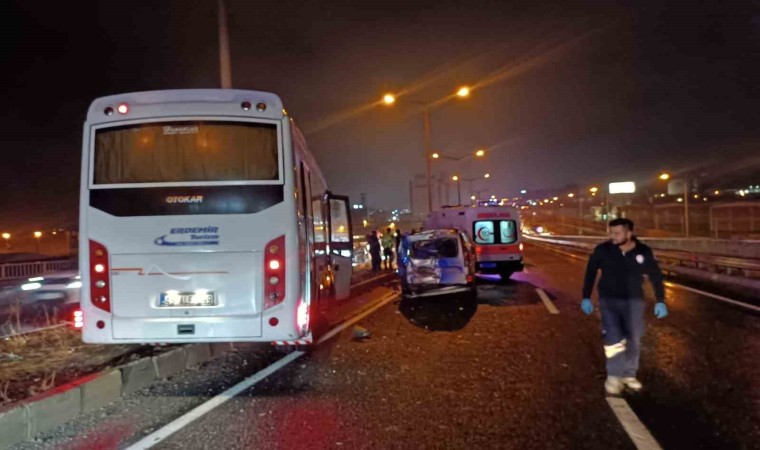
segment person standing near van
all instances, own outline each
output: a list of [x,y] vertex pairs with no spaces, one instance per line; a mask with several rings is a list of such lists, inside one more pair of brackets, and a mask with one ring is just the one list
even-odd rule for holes
[[393,253],[394,240],[393,233],[391,228],[387,228],[386,232],[383,234],[381,242],[382,243],[384,258],[385,256],[385,269],[392,270],[393,266],[393,261],[394,251]]
[[368,236],[369,251],[370,253],[372,269],[374,271],[381,271],[381,247],[380,242],[378,236],[377,230],[373,230]]
[[633,234],[634,224],[630,219],[620,218],[609,222],[609,240],[597,246],[588,261],[582,293],[581,310],[589,316],[594,309],[591,297],[598,271],[602,272],[598,287],[607,376],[604,386],[607,393],[613,395],[620,394],[625,387],[635,392],[642,389],[642,383],[636,378],[640,355],[640,344],[644,331],[644,305],[642,283],[644,275],[648,277],[654,289],[656,300],[654,314],[659,320],[669,315],[664,300],[663,276],[650,248],[639,241]]

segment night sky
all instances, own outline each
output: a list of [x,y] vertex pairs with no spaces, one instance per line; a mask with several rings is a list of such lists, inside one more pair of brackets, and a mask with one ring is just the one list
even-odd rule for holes
[[[269,1],[229,0],[233,87],[276,92],[304,132],[334,191],[353,196],[367,191],[371,206],[408,207],[408,180],[424,171],[422,116],[413,102],[440,100],[464,84],[477,87],[469,100],[450,100],[432,110],[433,148],[449,155],[463,155],[482,147],[490,150],[488,159],[455,166],[437,161],[435,170],[474,176],[489,171],[493,181],[481,187],[501,196],[517,194],[517,190],[612,180],[653,178],[662,169],[677,171],[694,165],[758,154],[760,81],[760,10],[756,2],[562,1]],[[219,87],[216,1],[161,1],[43,2],[28,0],[1,3],[3,106],[2,110],[0,220],[10,226],[73,226],[76,222],[82,125],[89,102],[96,97],[120,92],[176,88]],[[387,92],[405,93],[392,108],[371,105]]]

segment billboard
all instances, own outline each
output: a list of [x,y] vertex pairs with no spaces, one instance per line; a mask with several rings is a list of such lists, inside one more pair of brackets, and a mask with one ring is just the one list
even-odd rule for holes
[[628,181],[626,182],[615,182],[609,184],[609,194],[615,194],[634,193],[636,192],[635,183],[636,182]]

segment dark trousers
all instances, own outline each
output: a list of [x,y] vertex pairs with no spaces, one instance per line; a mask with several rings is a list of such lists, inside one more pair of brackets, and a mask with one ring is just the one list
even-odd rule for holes
[[600,308],[602,319],[602,330],[606,360],[606,367],[608,376],[625,377],[635,377],[639,366],[640,348],[640,342],[644,332],[644,299],[630,299],[600,298]]
[[386,269],[392,269],[393,265],[394,254],[392,248],[384,248],[385,264]]
[[378,250],[370,252],[372,266],[372,270],[375,271],[380,271],[381,269],[381,257],[379,249]]

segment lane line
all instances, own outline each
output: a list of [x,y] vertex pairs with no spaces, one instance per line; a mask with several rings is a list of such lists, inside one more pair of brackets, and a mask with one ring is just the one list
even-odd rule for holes
[[622,425],[624,429],[633,443],[637,450],[662,450],[662,448],[654,438],[650,432],[634,413],[625,399],[616,397],[606,397],[608,404]]
[[200,405],[161,428],[128,447],[128,450],[142,450],[149,449],[166,439],[192,422],[235,397],[237,395],[304,355],[305,353],[301,351],[296,351],[279,360],[208,401]]
[[548,311],[552,314],[559,314],[559,311],[551,300],[546,293],[542,288],[536,288],[536,291],[546,307]]
[[[200,405],[135,443],[128,447],[127,450],[147,450],[166,439],[199,418],[230,400],[242,392],[254,386],[258,383],[299,358],[306,353],[302,351],[295,351],[247,378],[239,383]],[[368,316],[387,304],[399,295],[395,292],[381,298],[376,304],[358,315],[337,326],[318,340],[317,344],[321,344],[357,322]]]
[[665,285],[672,288],[682,289],[708,297],[721,301],[752,310],[760,313],[760,307],[749,304],[708,292],[687,286],[671,282],[665,282]]
[[[721,301],[757,312],[760,312],[760,307],[747,303],[732,299],[716,294],[694,288],[681,284],[675,283],[667,280],[664,284],[668,287],[677,289],[681,289],[705,296],[706,297]],[[557,249],[550,247],[552,246],[547,245],[532,243],[547,250],[567,256],[582,261],[587,258]]]
[[320,338],[317,342],[318,345],[330,339],[342,331],[368,316],[398,297],[398,292],[394,292],[389,294],[377,301],[375,305],[367,309],[363,312],[344,322],[331,330]]

